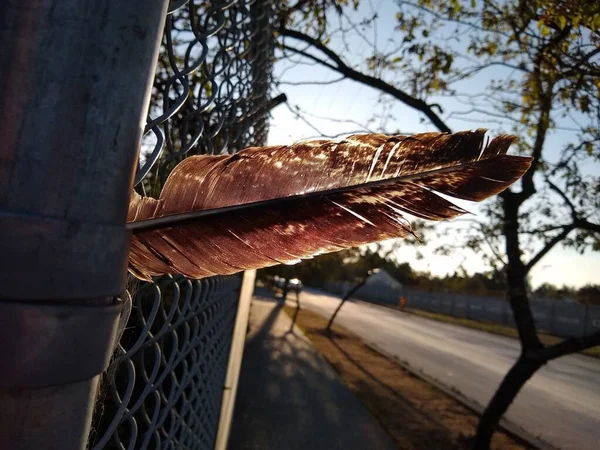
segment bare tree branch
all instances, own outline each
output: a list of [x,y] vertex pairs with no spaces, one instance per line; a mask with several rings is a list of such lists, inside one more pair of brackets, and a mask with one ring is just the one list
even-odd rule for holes
[[547,179],[546,181],[549,185],[550,189],[557,193],[560,196],[571,211],[571,216],[574,222],[575,221],[576,221],[578,217],[578,213],[574,205],[573,204],[563,191],[555,184],[551,181]]
[[536,264],[555,246],[568,236],[568,234],[576,228],[575,224],[570,224],[564,228],[561,232],[555,236],[548,242],[544,246],[525,266],[525,273],[528,273],[533,267]]
[[600,224],[593,223],[583,219],[579,219],[576,223],[576,228],[578,229],[590,231],[595,233],[600,234]]
[[296,82],[284,81],[280,81],[276,84],[281,85],[299,86],[308,85],[328,85],[337,83],[346,79],[345,75],[335,79],[323,81],[300,81]]
[[[522,178],[522,191],[516,194],[516,201],[520,204],[536,193],[534,181],[534,175],[538,169],[547,135],[551,122],[551,113],[553,106],[553,92],[556,82],[555,81],[543,76],[543,64],[547,58],[546,52],[550,49],[558,45],[568,37],[572,27],[567,26],[551,37],[537,52],[534,59],[534,64],[533,79],[539,94],[540,100],[539,106],[540,116],[537,123],[532,154],[533,160],[532,164],[529,170]],[[547,81],[545,87],[543,81]]]
[[[357,127],[362,131],[359,132],[376,133],[372,129],[357,121],[349,119],[340,119],[331,117],[323,116],[311,113],[301,108],[297,105],[294,105],[297,112],[305,116],[320,120],[325,120],[331,122],[345,124],[350,124]],[[407,134],[414,134],[412,133],[404,132]]]
[[558,225],[555,225],[542,227],[538,229],[525,230],[521,230],[520,233],[522,234],[537,235],[545,233],[552,231],[561,230],[569,226],[571,224],[562,224]]
[[290,111],[291,113],[295,115],[297,119],[301,120],[303,122],[319,135],[323,137],[330,137],[321,131],[314,125],[301,114],[296,110],[293,109],[289,104],[290,103],[286,103],[286,105]]
[[486,243],[494,257],[504,266],[508,265],[507,264],[506,260],[505,260],[489,239],[488,240],[487,234],[484,230],[480,230],[484,242]]
[[[297,105],[294,109],[288,102],[286,105],[290,111],[295,117],[303,122],[314,131],[315,131],[316,135],[307,137],[304,139],[320,139],[324,138],[335,139],[339,138],[339,137],[351,134],[363,133],[369,130],[365,130],[364,128],[356,130],[348,130],[335,134],[331,134],[325,133],[318,128],[309,120],[304,116],[311,115],[301,110]],[[338,120],[332,119],[327,119],[330,120],[336,121]],[[346,122],[341,120],[338,122]]]
[[267,104],[264,108],[264,112],[269,112],[276,107],[283,103],[287,102],[287,97],[285,93],[282,93],[270,99]]
[[284,49],[294,52],[305,57],[334,71],[338,71],[338,69],[335,65],[331,64],[326,61],[315,56],[303,50],[298,49],[286,45],[282,45]]
[[571,215],[573,222],[572,224],[574,228],[579,229],[585,230],[597,233],[600,233],[600,224],[593,223],[584,218],[582,218],[576,208],[571,201],[563,191],[555,184],[549,180],[546,180],[550,188],[560,196],[571,211]]
[[547,361],[555,359],[568,354],[576,353],[595,346],[600,345],[600,330],[590,335],[581,337],[572,337],[550,347],[545,348],[540,352],[542,357]]
[[421,99],[416,98],[378,78],[365,74],[354,69],[349,66],[332,50],[320,41],[296,30],[291,30],[283,27],[279,30],[281,35],[295,39],[310,45],[324,54],[332,62],[327,62],[307,52],[284,45],[284,48],[307,57],[353,80],[381,91],[392,96],[408,106],[420,111],[442,132],[451,132],[450,128],[434,111],[431,106]]

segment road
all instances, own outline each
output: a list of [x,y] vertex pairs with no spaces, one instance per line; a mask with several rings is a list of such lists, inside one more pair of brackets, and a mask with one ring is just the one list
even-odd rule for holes
[[[335,321],[353,331],[367,343],[374,344],[385,352],[395,356],[448,386],[456,388],[467,397],[483,405],[487,403],[519,352],[518,340],[513,339],[406,314],[361,302],[346,302]],[[600,448],[600,361],[580,355],[570,355],[548,363],[528,382],[508,411],[506,416],[509,420],[554,446],[563,449],[583,450]],[[302,307],[329,316],[340,301],[338,297],[307,287],[300,297]]]

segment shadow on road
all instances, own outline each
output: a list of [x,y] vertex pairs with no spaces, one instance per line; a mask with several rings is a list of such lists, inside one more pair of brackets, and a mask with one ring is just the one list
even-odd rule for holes
[[262,301],[254,301],[252,309],[252,326],[246,344],[232,429],[229,449],[357,449],[374,448],[386,450],[396,448],[389,437],[362,405],[342,383],[329,364],[320,357],[305,338],[290,332],[290,319],[282,312],[283,303],[260,292]]
[[467,436],[472,435],[477,420],[468,410],[454,406],[454,402],[431,386],[406,371],[394,362],[369,348],[357,338],[343,329],[335,326],[331,334],[324,330],[328,318],[306,310],[294,313],[306,334],[354,392],[379,421],[396,442],[398,448],[407,449],[428,449],[439,450],[468,448]]
[[381,389],[373,389],[372,383],[364,382],[360,382],[360,389],[367,389],[371,391],[371,395],[375,395],[381,402],[389,402],[391,397],[394,404],[394,410],[397,415],[401,417],[405,427],[410,430],[419,429],[428,434],[430,439],[441,444],[440,449],[447,449],[452,439],[450,431],[431,415],[426,413],[419,408],[420,405],[415,405],[392,387],[384,381],[379,378],[353,357],[343,348],[342,339],[334,335],[328,337],[333,345],[346,359],[350,363],[358,370]]

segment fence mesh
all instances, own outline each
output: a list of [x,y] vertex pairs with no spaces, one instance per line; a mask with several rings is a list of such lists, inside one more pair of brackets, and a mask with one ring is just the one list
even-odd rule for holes
[[[221,399],[241,284],[241,274],[193,281],[180,277],[164,277],[152,283],[133,282],[127,297],[131,310],[110,368],[104,376],[93,418],[88,449],[208,449],[213,447],[217,431]],[[136,189],[143,194],[157,196],[171,169],[187,155],[232,153],[246,147],[265,144],[267,132],[268,97],[273,50],[272,30],[273,4],[269,1],[178,1],[172,1],[164,32],[152,94],[152,100],[136,180]]]

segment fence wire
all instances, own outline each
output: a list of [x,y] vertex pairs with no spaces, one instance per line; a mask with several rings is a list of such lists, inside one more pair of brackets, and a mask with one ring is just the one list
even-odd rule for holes
[[[241,286],[241,274],[194,281],[180,277],[164,277],[152,283],[133,283],[128,300],[131,310],[110,368],[104,376],[93,418],[88,449],[210,449],[214,445],[233,329]],[[194,154],[213,154],[232,153],[251,145],[264,145],[267,134],[268,99],[273,51],[272,17],[273,5],[271,1],[193,1],[173,0],[164,32],[138,171],[135,179],[136,189],[143,194],[157,196],[172,168],[185,157]]]
[[270,1],[191,1],[168,16],[152,94],[152,105],[146,128],[147,134],[143,145],[140,166],[135,181],[155,193],[160,188],[171,169],[184,157],[191,154],[213,154],[232,153],[248,146],[265,143],[267,133],[266,118],[267,99],[273,51],[271,23],[272,9]]

